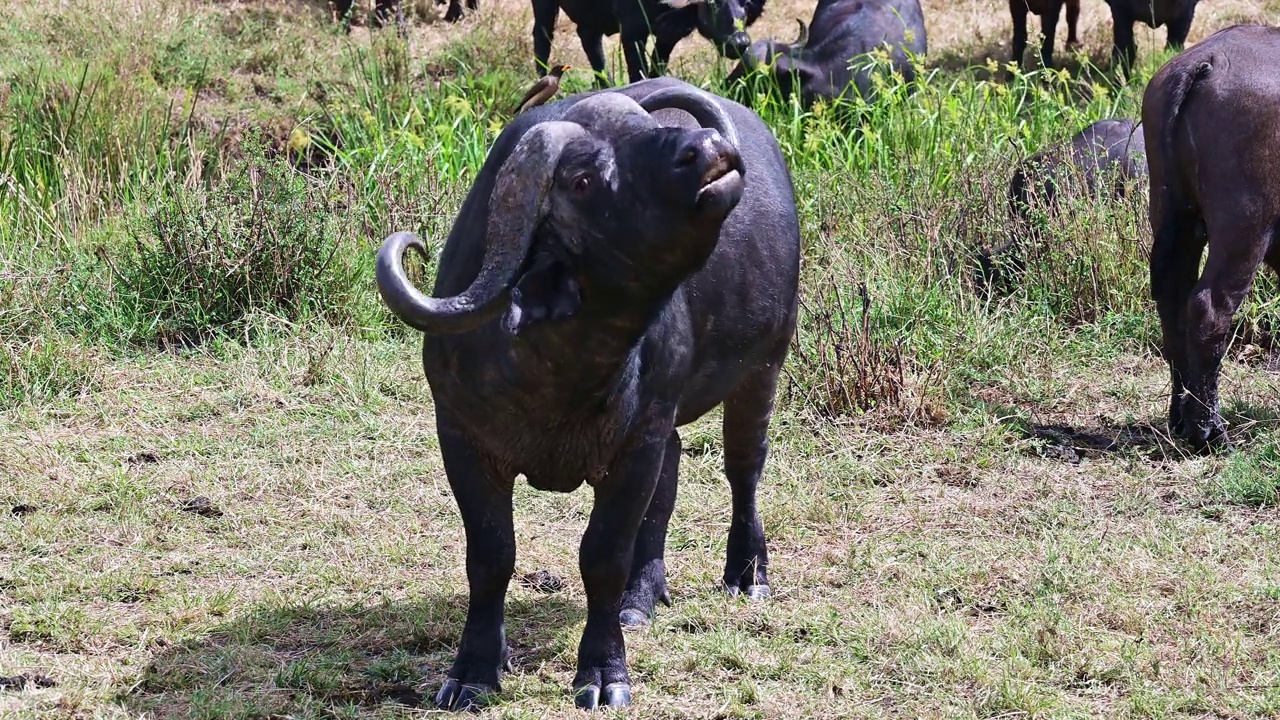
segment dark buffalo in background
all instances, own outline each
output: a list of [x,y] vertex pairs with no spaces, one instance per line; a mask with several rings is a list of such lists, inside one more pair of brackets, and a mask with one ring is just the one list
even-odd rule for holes
[[1007,242],[978,254],[978,286],[983,289],[990,288],[998,292],[1008,292],[1026,267],[1028,243],[1038,241],[1040,221],[1053,218],[1063,202],[1087,196],[1117,199],[1125,197],[1131,185],[1147,177],[1145,139],[1140,124],[1120,119],[1104,119],[1092,123],[1066,142],[1041,150],[1018,165],[1009,183],[1008,198],[1013,231]]
[[[449,0],[447,9],[443,19],[449,22],[455,22],[459,20],[463,17],[463,4],[462,0]],[[477,9],[479,0],[466,0],[466,5],[467,9],[473,11]]]
[[732,593],[758,598],[769,594],[766,541],[756,503],[776,385],[798,317],[799,229],[791,178],[773,133],[751,110],[673,79],[658,79],[557,101],[520,114],[500,133],[460,210],[439,260],[434,297],[423,296],[406,278],[400,257],[407,247],[425,252],[422,241],[408,232],[390,236],[377,257],[377,282],[384,301],[404,322],[424,332],[423,365],[433,395],[442,460],[465,526],[469,607],[456,660],[434,702],[442,709],[464,709],[499,687],[499,674],[508,659],[502,607],[516,556],[512,509],[514,479],[521,473],[534,488],[570,493],[586,481],[594,491],[594,504],[580,548],[580,567],[588,603],[573,687],[579,707],[626,705],[631,697],[622,626],[646,624],[657,602],[669,602],[664,557],[668,521],[675,502],[681,443],[677,428],[723,404],[725,470],[732,497],[723,584]]
[[[1228,443],[1227,430],[1219,411],[1218,376],[1234,314],[1247,294],[1261,263],[1280,269],[1280,29],[1251,25],[1239,25],[1219,31],[1166,63],[1153,77],[1144,94],[1143,119],[1151,175],[1150,210],[1153,244],[1150,259],[1151,291],[1159,312],[1172,386],[1168,419],[1171,430],[1197,448]],[[1202,273],[1198,271],[1205,246],[1209,249]]]
[[[380,28],[394,22],[398,27],[403,28],[404,20],[401,0],[375,0],[373,14],[370,21],[371,27]],[[350,15],[356,0],[332,0],[335,13],[340,21],[349,29]]]
[[1029,12],[1040,17],[1043,39],[1041,50],[1041,61],[1044,67],[1053,68],[1052,59],[1055,41],[1056,28],[1063,7],[1065,6],[1068,35],[1066,47],[1069,51],[1081,46],[1077,32],[1080,7],[1079,0],[1009,0],[1009,7],[1013,23],[1012,61],[1019,66],[1022,64],[1027,44],[1027,16]]
[[[611,83],[607,77],[603,38],[620,33],[630,82],[663,73],[676,44],[695,30],[712,41],[723,56],[736,58],[751,42],[744,29],[754,23],[763,11],[765,0],[719,0],[709,1],[669,0],[675,7],[662,0],[531,0],[534,16],[533,39],[536,66],[540,75],[547,72],[555,26],[561,9],[576,26],[579,38],[600,86]],[[647,48],[651,33],[655,41],[651,61]]]
[[[1136,126],[1131,120],[1105,119],[1091,124],[1071,138],[1069,142],[1040,151],[1020,163],[1011,180],[1009,187],[1010,206],[1014,213],[1026,218],[1034,207],[1057,208],[1059,185],[1067,185],[1094,194],[1104,191],[1113,198],[1123,198],[1130,182],[1147,176],[1146,145],[1140,122]],[[1109,181],[1109,187],[1100,187],[1104,181]]]
[[1168,25],[1166,48],[1182,49],[1190,30],[1198,0],[1107,0],[1112,15],[1114,43],[1113,56],[1123,70],[1128,71],[1136,59],[1136,48],[1133,31],[1133,24],[1139,21],[1153,28]]
[[800,21],[800,35],[794,43],[783,43],[770,39],[758,41],[749,47],[744,58],[729,76],[730,82],[743,77],[752,70],[759,69],[771,74],[785,98],[798,91],[805,107],[818,98],[831,99],[841,97],[852,85],[861,96],[869,99],[872,92],[871,69],[861,62],[862,56],[881,46],[889,46],[893,67],[910,80],[915,77],[908,53],[923,55],[927,50],[927,40],[921,7],[918,0],[819,0],[811,22],[807,27]]

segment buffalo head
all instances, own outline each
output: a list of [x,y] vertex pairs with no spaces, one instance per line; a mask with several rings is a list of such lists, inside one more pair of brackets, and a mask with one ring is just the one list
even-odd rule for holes
[[[413,233],[398,233],[387,238],[377,258],[377,285],[388,307],[407,324],[427,333],[466,332],[506,311],[505,329],[516,333],[533,322],[570,317],[593,293],[606,305],[673,292],[684,279],[701,268],[715,248],[723,221],[743,196],[744,172],[734,125],[711,96],[691,88],[672,88],[652,93],[639,103],[619,93],[597,93],[578,101],[554,119],[537,123],[523,133],[494,176],[482,238],[484,251],[478,274],[465,291],[452,297],[432,298],[421,293],[407,280],[402,263],[403,252],[411,246],[425,255],[425,244]],[[663,127],[650,113],[665,108],[678,108],[694,116],[702,128]],[[467,227],[455,227],[453,234],[475,232]]]
[[[696,28],[700,34],[713,42],[722,57],[740,60],[752,42],[746,30],[761,14],[764,0],[661,0],[674,11],[662,19],[663,25],[683,25],[683,33],[674,33],[682,37]],[[686,20],[682,23],[672,23],[673,18]],[[668,31],[662,34],[674,34]]]
[[797,38],[791,43],[780,42],[771,38],[752,43],[742,55],[742,61],[729,75],[728,80],[732,82],[742,77],[748,72],[759,70],[772,73],[785,98],[791,94],[794,82],[798,80],[802,88],[819,79],[820,74],[816,72],[802,59],[804,50],[808,40],[808,27],[803,20],[796,20],[799,27]]

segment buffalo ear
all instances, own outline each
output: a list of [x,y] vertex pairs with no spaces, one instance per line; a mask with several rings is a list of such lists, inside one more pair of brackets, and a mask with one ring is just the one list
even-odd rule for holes
[[547,253],[537,258],[529,269],[521,275],[511,292],[509,309],[505,322],[507,330],[517,335],[526,328],[539,322],[561,320],[570,317],[577,312],[581,304],[580,286],[564,263]]

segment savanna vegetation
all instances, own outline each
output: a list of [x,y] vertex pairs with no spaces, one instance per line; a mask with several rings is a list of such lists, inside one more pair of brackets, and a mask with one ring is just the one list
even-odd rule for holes
[[[295,0],[57,0],[0,7],[0,716],[20,718],[211,717],[399,717],[419,713],[451,663],[466,604],[462,530],[441,466],[416,337],[386,313],[372,283],[373,252],[391,230],[418,230],[438,249],[472,177],[533,75],[527,3],[491,0],[462,24],[445,26],[427,1],[411,7],[410,35],[336,27],[324,6]],[[1117,201],[1084,198],[1043,219],[1016,282],[996,288],[979,280],[976,258],[1015,234],[1004,192],[1018,160],[1102,117],[1137,117],[1143,86],[1162,60],[1163,31],[1141,30],[1140,65],[1126,84],[1109,69],[1110,20],[1101,1],[1085,5],[1082,55],[1058,54],[1066,70],[1005,70],[1009,19],[1003,2],[925,3],[930,49],[913,84],[884,76],[876,102],[802,109],[747,88],[793,169],[804,235],[803,320],[785,374],[760,503],[772,554],[773,599],[752,604],[717,591],[728,513],[717,413],[686,429],[681,494],[671,525],[667,566],[675,605],[627,639],[637,704],[618,715],[659,718],[972,717],[1274,717],[1280,710],[1280,402],[1275,366],[1276,282],[1263,277],[1241,314],[1221,384],[1236,451],[1197,457],[1166,437],[1168,378],[1148,290],[1146,190]],[[518,488],[516,518],[520,549],[506,614],[514,666],[487,717],[574,717],[567,691],[585,612],[575,553],[591,500]],[[1236,22],[1277,20],[1277,0],[1205,0],[1190,40]],[[672,73],[720,92],[730,68],[694,39],[678,50]],[[797,0],[774,0],[753,35],[789,35],[812,7]],[[562,20],[553,57],[586,66],[571,27]],[[588,89],[589,75],[568,73],[568,91]],[[614,43],[613,74],[625,77]]]

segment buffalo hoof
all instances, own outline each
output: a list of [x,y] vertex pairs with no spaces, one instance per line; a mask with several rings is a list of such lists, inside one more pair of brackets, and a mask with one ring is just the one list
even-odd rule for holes
[[459,680],[449,677],[436,695],[434,701],[436,707],[441,710],[454,711],[479,711],[487,698],[497,693],[499,689],[487,685],[475,683],[463,683]]
[[575,705],[579,708],[587,710],[594,710],[600,707],[620,707],[630,705],[632,697],[629,684],[620,682],[606,684],[602,697],[600,686],[592,684],[575,690]]
[[642,610],[634,608],[624,608],[619,615],[620,624],[625,628],[637,628],[649,625],[650,618],[648,614]]
[[754,601],[758,601],[766,599],[772,594],[769,585],[759,584],[749,585],[743,590],[736,586],[726,584],[724,587],[725,592],[731,596],[736,597],[741,593],[745,594],[747,598]]

